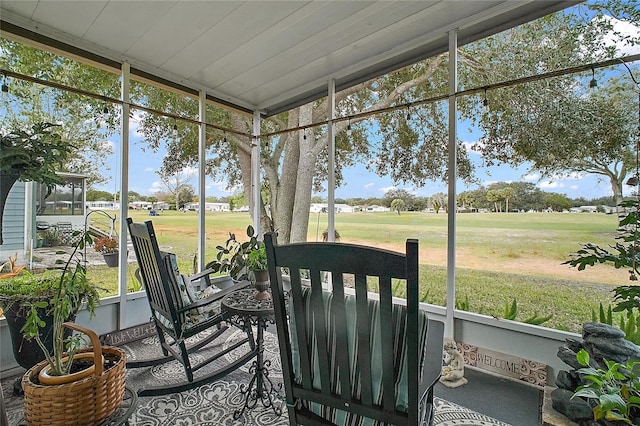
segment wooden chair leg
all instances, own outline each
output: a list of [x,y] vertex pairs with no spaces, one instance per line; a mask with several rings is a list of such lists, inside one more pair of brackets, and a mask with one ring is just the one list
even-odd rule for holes
[[193,382],[193,373],[190,361],[189,354],[187,347],[184,341],[179,343],[180,352],[182,359],[182,363],[183,363],[188,382]]

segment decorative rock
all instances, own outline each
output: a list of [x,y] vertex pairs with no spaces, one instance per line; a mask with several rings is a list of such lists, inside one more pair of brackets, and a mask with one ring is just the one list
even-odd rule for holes
[[571,399],[573,392],[565,389],[558,388],[551,392],[552,404],[553,408],[567,417],[575,421],[586,421],[594,419],[592,409],[588,402],[581,398],[577,398]]
[[577,353],[563,345],[559,347],[557,355],[564,363],[568,365],[574,369],[578,369],[582,367],[577,361],[576,356]]
[[583,339],[587,339],[589,336],[610,339],[620,339],[626,336],[624,332],[620,329],[616,327],[606,324],[594,322],[588,322],[583,325]]
[[555,383],[557,387],[571,391],[575,391],[575,390],[581,383],[577,372],[573,371],[569,372],[562,370],[558,372]]
[[615,424],[605,420],[594,421],[591,403],[596,404],[587,398],[578,397],[571,399],[577,387],[584,383],[577,372],[582,366],[576,361],[576,355],[582,348],[589,353],[591,366],[597,368],[606,368],[603,359],[623,363],[631,359],[640,359],[640,347],[625,339],[625,333],[618,328],[606,324],[594,323],[585,323],[583,327],[583,341],[577,341],[569,338],[558,350],[558,356],[563,362],[572,367],[572,371],[561,371],[557,374],[556,381],[558,388],[551,393],[552,407],[557,411],[582,426],[611,426]]
[[582,340],[568,339],[566,339],[566,342],[564,346],[576,353],[580,351],[579,350],[583,348]]
[[624,363],[631,359],[640,359],[640,347],[639,347],[633,343],[622,338],[610,339],[598,338],[590,336],[584,340],[585,349],[599,361],[603,359]]

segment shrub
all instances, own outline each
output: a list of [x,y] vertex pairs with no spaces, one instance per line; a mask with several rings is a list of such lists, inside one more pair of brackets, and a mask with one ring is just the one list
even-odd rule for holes
[[115,238],[109,237],[101,237],[95,240],[94,249],[98,252],[103,254],[114,253],[118,252],[118,242]]

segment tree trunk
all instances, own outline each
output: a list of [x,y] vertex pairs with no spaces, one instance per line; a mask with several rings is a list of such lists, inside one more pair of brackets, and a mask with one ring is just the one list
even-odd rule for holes
[[[295,198],[298,186],[297,177],[299,167],[301,150],[299,140],[300,138],[298,134],[288,134],[280,137],[286,138],[284,143],[286,144],[284,159],[283,160],[281,176],[276,185],[271,185],[272,189],[272,203],[276,208],[272,211],[272,215],[274,222],[274,226],[278,233],[278,242],[285,244],[290,243]],[[288,122],[298,124],[298,110],[290,111]]]
[[616,210],[619,220],[626,215],[625,211],[620,206],[620,202],[621,204],[623,200],[622,187],[622,181],[615,176],[611,174],[609,178],[610,183],[613,194],[614,201],[616,205]]
[[[290,242],[305,242],[307,239],[313,178],[317,155],[313,148],[316,142],[312,131],[306,131],[306,140],[303,131],[298,139],[300,148],[299,166],[297,172],[295,196],[292,215]],[[300,124],[310,124],[312,119],[313,107],[308,104],[300,107]]]
[[0,245],[4,244],[3,237],[3,227],[4,211],[7,199],[10,192],[15,183],[19,178],[21,174],[15,173],[1,173],[0,176]]

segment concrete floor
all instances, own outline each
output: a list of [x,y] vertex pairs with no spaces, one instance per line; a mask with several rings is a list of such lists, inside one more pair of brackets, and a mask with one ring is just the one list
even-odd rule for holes
[[543,390],[525,383],[493,375],[466,367],[465,373],[468,383],[457,388],[448,388],[438,382],[434,391],[434,395],[515,426],[540,426],[542,422],[541,410],[543,399]]

